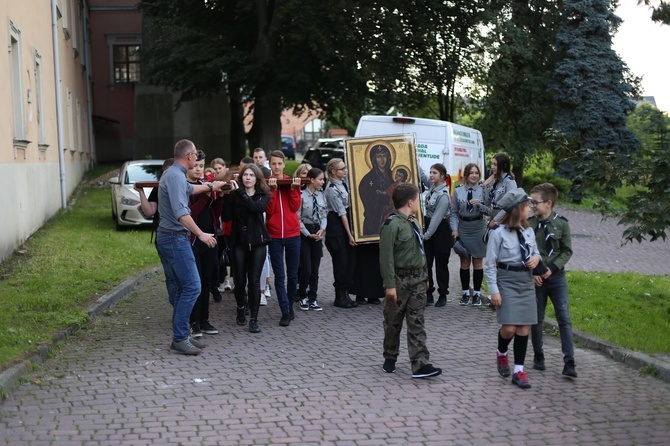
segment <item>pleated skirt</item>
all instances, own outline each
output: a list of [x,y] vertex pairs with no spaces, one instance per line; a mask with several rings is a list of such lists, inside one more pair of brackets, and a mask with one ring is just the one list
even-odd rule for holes
[[502,304],[497,310],[497,323],[507,325],[533,325],[537,323],[537,311],[534,281],[531,271],[521,271],[517,272],[501,269],[497,269],[497,283],[502,299]]

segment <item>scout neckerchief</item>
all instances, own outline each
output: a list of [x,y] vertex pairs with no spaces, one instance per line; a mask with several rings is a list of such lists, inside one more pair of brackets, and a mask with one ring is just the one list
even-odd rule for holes
[[538,230],[541,229],[545,229],[545,244],[547,252],[547,257],[550,257],[553,252],[553,248],[551,244],[550,239],[554,234],[549,231],[548,229],[548,225],[550,222],[549,218],[538,222]]
[[523,232],[519,229],[516,230],[517,233],[522,261],[525,264],[526,261],[530,259],[531,255],[530,244],[526,242]]
[[413,230],[415,234],[422,254],[425,254],[423,246],[423,241],[418,228],[415,222],[415,219],[411,216],[410,215],[407,219],[411,225]]
[[468,188],[467,199],[467,210],[470,214],[471,213],[474,211],[474,207],[471,201],[473,198],[473,188],[471,187]]

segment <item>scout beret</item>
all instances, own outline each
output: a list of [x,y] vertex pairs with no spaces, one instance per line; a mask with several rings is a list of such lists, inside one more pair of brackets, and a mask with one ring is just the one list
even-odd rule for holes
[[531,200],[531,197],[527,195],[523,188],[517,188],[509,191],[498,201],[497,205],[505,211],[509,212],[522,203]]

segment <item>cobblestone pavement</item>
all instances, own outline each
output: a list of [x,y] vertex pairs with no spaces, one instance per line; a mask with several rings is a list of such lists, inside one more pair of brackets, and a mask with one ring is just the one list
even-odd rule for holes
[[[522,391],[497,374],[495,363],[496,331],[495,313],[487,308],[460,307],[455,300],[443,308],[427,307],[426,324],[432,363],[444,370],[441,376],[426,380],[412,380],[406,347],[402,345],[396,374],[382,373],[382,305],[366,305],[350,310],[333,308],[331,261],[326,253],[322,266],[322,312],[296,310],[296,318],[287,329],[278,325],[280,314],[274,297],[260,312],[261,333],[253,335],[235,323],[233,296],[225,292],[223,303],[212,303],[212,321],[221,334],[204,337],[209,346],[200,357],[185,357],[169,353],[170,315],[162,274],[152,274],[117,305],[99,317],[8,396],[0,406],[0,445],[262,445],[275,444],[308,445],[457,444],[544,445],[548,444],[619,445],[667,444],[670,437],[670,384],[644,375],[599,353],[576,347],[577,380],[561,378],[562,361],[558,339],[546,335],[547,372],[527,370],[533,389]],[[572,268],[617,271],[635,270],[636,262],[646,262],[644,269],[661,268],[668,258],[668,244],[620,247],[620,229],[587,213],[566,211],[576,237]],[[451,256],[452,290],[458,290],[457,258]]]

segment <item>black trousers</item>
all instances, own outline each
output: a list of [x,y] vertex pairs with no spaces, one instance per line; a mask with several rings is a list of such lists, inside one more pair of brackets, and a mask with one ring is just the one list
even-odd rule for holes
[[235,285],[234,292],[238,308],[245,306],[245,282],[247,285],[247,292],[250,315],[250,319],[257,319],[260,303],[260,278],[263,266],[267,253],[267,248],[265,245],[249,246],[247,242],[246,232],[238,232],[235,245],[232,250],[233,276]]
[[323,253],[323,244],[321,240],[315,240],[301,235],[301,245],[298,294],[300,298],[308,297],[310,302],[315,301],[317,296],[320,264]]
[[201,282],[201,291],[192,309],[190,319],[190,323],[199,322],[204,322],[209,320],[209,297],[211,286],[211,278],[217,264],[217,247],[210,248],[197,238],[192,247],[197,267]]
[[[427,264],[429,285],[428,294],[432,294],[435,290],[432,269],[435,262],[436,276],[439,295],[447,295],[449,286],[449,272],[448,267],[451,250],[454,243],[450,225],[448,220],[443,220],[438,227],[437,231],[432,235],[430,239],[425,241],[424,246],[426,256]],[[431,219],[426,218],[425,226],[428,228]]]
[[225,237],[221,235],[222,236],[217,236],[217,248],[216,267],[215,267],[211,277],[210,289],[213,290],[217,288],[219,284],[223,283],[226,278],[227,274],[227,266],[221,265],[220,260],[222,253],[226,248]]
[[348,243],[348,239],[344,237],[329,237],[326,235],[326,246],[332,258],[334,281],[333,285],[336,290],[345,290],[350,289],[353,285],[353,280],[355,268],[355,248]]

